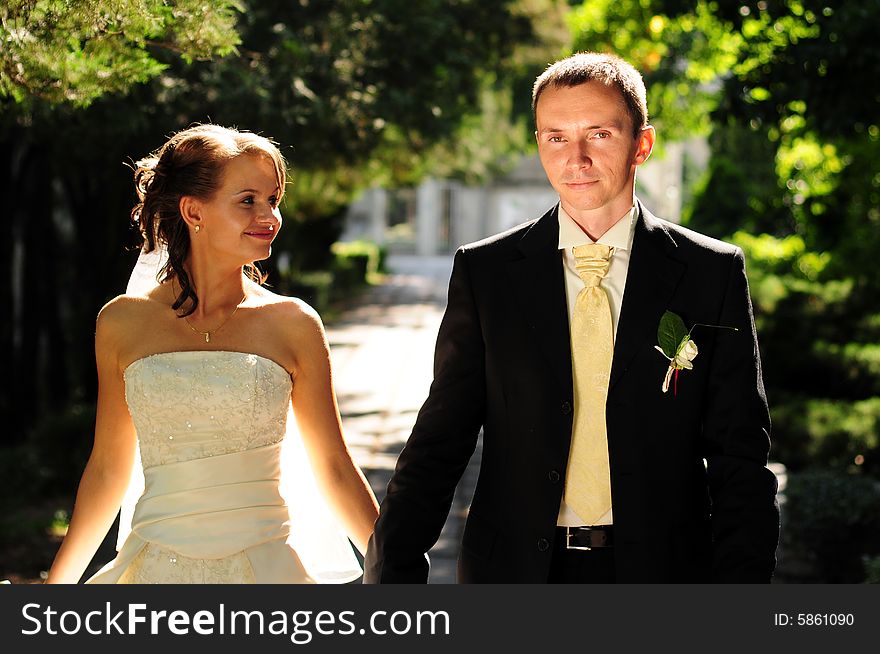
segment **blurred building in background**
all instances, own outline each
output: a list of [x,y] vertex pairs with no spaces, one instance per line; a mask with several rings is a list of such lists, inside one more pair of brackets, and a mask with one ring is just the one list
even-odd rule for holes
[[[347,241],[366,239],[387,247],[391,254],[438,255],[452,253],[459,246],[500,232],[538,217],[559,200],[548,182],[537,155],[523,156],[509,172],[481,186],[468,186],[458,181],[430,178],[417,187],[396,189],[374,188],[367,190],[349,207],[341,240]],[[705,170],[710,152],[704,139],[693,139],[688,141],[666,144],[661,156],[653,155],[637,174],[637,194],[656,215],[675,222],[679,222],[687,180],[695,177],[694,171]]]

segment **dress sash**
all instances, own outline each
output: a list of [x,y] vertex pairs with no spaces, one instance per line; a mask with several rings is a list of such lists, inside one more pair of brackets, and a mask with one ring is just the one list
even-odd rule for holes
[[[286,582],[284,566],[290,566],[290,556],[277,548],[278,543],[289,552],[296,551],[294,566],[301,560],[311,578],[320,583],[347,583],[360,576],[361,570],[348,541],[317,507],[315,494],[302,493],[292,498],[282,495],[285,485],[280,481],[282,462],[287,460],[280,443],[243,451],[151,467],[144,470],[144,491],[134,511],[131,531],[119,548],[117,556],[85,583],[116,583],[128,566],[147,543],[155,543],[190,558],[201,559],[222,558],[247,549],[259,583]],[[285,477],[306,475],[308,469],[285,469]],[[291,511],[297,529],[291,530]],[[284,499],[295,501],[293,510]]]
[[191,558],[220,558],[270,540],[287,537],[290,533],[288,508],[278,491],[280,474],[280,445],[276,444],[233,453],[151,467],[144,470],[145,490],[136,507],[132,523],[132,531],[145,541],[156,543]]

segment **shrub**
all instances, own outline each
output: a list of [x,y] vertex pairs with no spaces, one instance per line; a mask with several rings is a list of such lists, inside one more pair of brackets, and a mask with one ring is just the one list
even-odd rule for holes
[[0,476],[3,480],[0,492],[0,507],[21,503],[25,499],[38,499],[61,494],[71,494],[75,491],[89,455],[93,439],[95,419],[95,405],[72,404],[55,413],[43,416],[24,441],[12,447],[0,448]]
[[820,463],[824,467],[844,472],[851,471],[855,467],[861,467],[861,472],[876,475],[880,470],[880,396],[857,401],[780,395],[770,403],[773,420],[773,459],[784,462],[790,470],[802,469]]
[[864,565],[866,576],[865,583],[874,584],[880,584],[880,556],[868,556],[864,558]]
[[373,242],[361,240],[346,242],[337,242],[332,245],[331,249],[337,260],[343,259],[356,260],[358,267],[363,267],[364,275],[386,272],[387,249]]
[[290,275],[286,281],[284,289],[285,294],[301,299],[313,307],[320,313],[327,309],[331,299],[331,288],[333,284],[333,274],[325,271],[313,271]]
[[880,484],[871,477],[814,469],[790,475],[786,489],[784,545],[794,553],[802,555],[811,563],[819,582],[842,583],[860,583],[865,577],[863,557],[880,554]]
[[334,295],[344,294],[367,283],[367,275],[369,267],[369,256],[361,253],[346,254],[336,254],[331,269],[333,277],[333,287]]

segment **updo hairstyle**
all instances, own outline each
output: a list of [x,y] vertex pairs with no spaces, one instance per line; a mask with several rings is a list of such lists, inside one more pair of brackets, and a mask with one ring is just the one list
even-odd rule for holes
[[[268,138],[253,133],[211,124],[199,124],[176,133],[158,150],[135,164],[134,179],[139,202],[132,210],[131,217],[142,237],[142,249],[148,253],[163,245],[167,250],[169,259],[156,276],[159,283],[176,279],[181,290],[172,307],[175,311],[187,304],[180,317],[192,314],[198,305],[199,300],[183,265],[190,252],[190,238],[187,226],[179,211],[181,197],[190,196],[209,201],[221,183],[225,165],[235,158],[246,154],[264,156],[274,164],[279,191],[279,202],[284,193],[286,181],[286,164],[276,144]],[[267,277],[253,263],[243,267],[249,278],[262,285]]]

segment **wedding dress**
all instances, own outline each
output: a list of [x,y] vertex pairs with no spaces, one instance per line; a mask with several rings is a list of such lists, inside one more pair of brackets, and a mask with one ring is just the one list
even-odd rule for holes
[[[134,508],[130,531],[123,511],[118,556],[89,579],[87,583],[345,583],[362,573],[348,541],[328,517],[315,488],[308,492],[302,478],[310,474],[302,452],[298,470],[283,464],[292,457],[283,455],[284,448],[301,446],[292,428],[291,377],[279,363],[255,354],[225,351],[179,351],[150,355],[131,363],[124,372],[126,400],[138,435],[139,456],[143,467],[143,491]],[[284,477],[296,477],[294,483],[281,484]]]

